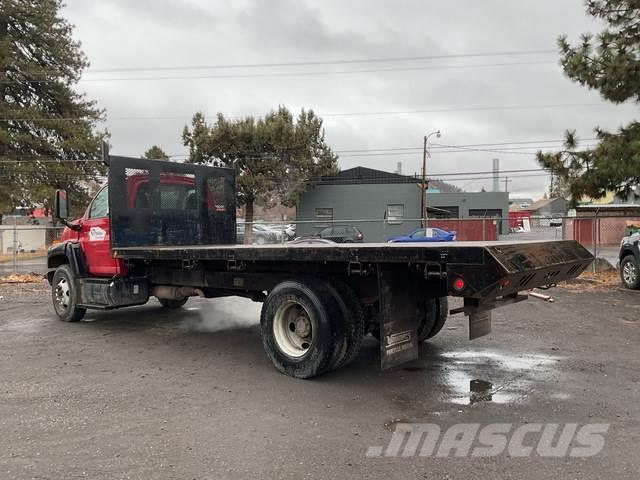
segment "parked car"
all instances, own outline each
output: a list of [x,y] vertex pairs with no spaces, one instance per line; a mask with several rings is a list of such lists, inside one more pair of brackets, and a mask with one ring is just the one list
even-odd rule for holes
[[629,289],[640,289],[640,250],[639,248],[640,236],[639,232],[632,235],[623,237],[620,246],[619,255],[620,269],[620,275],[623,286]]
[[456,240],[456,231],[449,232],[438,228],[427,227],[429,228],[419,228],[408,235],[393,237],[388,240],[388,242],[393,243],[427,242],[443,242]]
[[345,225],[332,225],[321,230],[313,236],[330,240],[337,243],[346,243],[363,242],[363,233],[356,227]]
[[[259,224],[253,224],[252,233],[252,243],[260,245],[272,243],[280,243],[281,235],[279,240],[278,233],[271,230],[258,225]],[[245,224],[238,223],[236,226],[236,240],[238,244],[244,244]]]
[[306,244],[312,244],[316,245],[323,244],[336,244],[332,240],[316,237],[301,237],[294,240],[287,242],[287,245]]
[[281,229],[276,227],[264,224],[259,223],[255,223],[253,226],[254,231],[263,232],[264,236],[270,240],[264,243],[281,243],[283,234]]
[[263,225],[273,231],[277,232],[281,236],[283,233],[286,241],[295,239],[295,228],[296,228],[295,224],[269,223],[271,224],[257,224],[259,225]]
[[285,234],[289,240],[291,240],[295,239],[296,229],[296,225],[294,224],[286,224],[284,230]]

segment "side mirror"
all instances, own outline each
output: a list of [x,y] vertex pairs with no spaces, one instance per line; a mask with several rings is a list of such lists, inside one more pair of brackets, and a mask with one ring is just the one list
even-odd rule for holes
[[65,221],[69,216],[69,208],[67,196],[67,192],[64,190],[56,190],[55,194],[54,207],[54,217],[61,220],[61,221]]
[[75,231],[80,231],[81,229],[80,225],[68,222],[67,219],[69,216],[69,206],[68,202],[67,193],[65,190],[56,190],[54,202],[54,209],[53,214],[55,218],[59,219],[62,224],[71,229]]

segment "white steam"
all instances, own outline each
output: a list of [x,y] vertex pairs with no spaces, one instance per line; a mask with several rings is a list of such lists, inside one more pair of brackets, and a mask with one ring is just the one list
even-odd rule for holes
[[180,324],[183,328],[194,331],[213,332],[254,326],[260,324],[260,314],[262,303],[239,297],[230,297],[207,299],[192,296],[184,307],[188,313]]

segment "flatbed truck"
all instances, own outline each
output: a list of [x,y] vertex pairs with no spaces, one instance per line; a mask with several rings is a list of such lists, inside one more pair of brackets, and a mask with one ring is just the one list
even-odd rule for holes
[[[263,303],[260,320],[263,349],[277,370],[295,378],[309,378],[346,366],[357,357],[364,336],[370,333],[379,339],[381,366],[384,370],[417,358],[418,344],[439,334],[450,312],[468,315],[470,340],[491,332],[491,311],[497,307],[526,299],[526,290],[552,285],[577,276],[594,260],[590,253],[575,241],[507,242],[483,242],[237,245],[235,173],[232,169],[106,155],[109,171],[107,185],[94,197],[81,218],[70,221],[66,191],[56,192],[54,215],[66,225],[60,242],[48,250],[48,274],[54,310],[60,319],[71,322],[81,320],[88,309],[112,309],[144,304],[155,296],[164,308],[179,310],[192,295],[207,298],[239,296]],[[448,305],[448,296],[463,298],[463,306],[450,311]]]

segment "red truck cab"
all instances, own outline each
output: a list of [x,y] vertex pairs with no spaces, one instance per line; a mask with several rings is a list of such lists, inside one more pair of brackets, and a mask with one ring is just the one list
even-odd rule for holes
[[110,251],[110,230],[108,196],[108,186],[104,186],[93,199],[81,217],[70,223],[78,229],[65,227],[62,233],[61,242],[78,242],[83,252],[89,275],[110,277],[116,275],[126,275],[126,268],[122,260],[112,258]]
[[[74,227],[65,227],[61,236],[61,242],[73,242],[78,243],[86,263],[88,274],[101,277],[125,276],[128,272],[123,260],[112,257],[110,250],[109,187],[105,186],[96,194],[81,217],[69,223]],[[195,183],[192,177],[172,174],[162,174],[160,178],[160,204],[172,208],[195,208]],[[130,175],[126,180],[127,188],[127,207],[132,208],[148,208],[150,204],[149,175],[145,173]],[[224,211],[223,201],[216,196],[215,192],[206,199],[209,206],[214,211]]]

